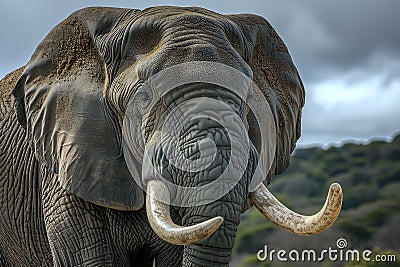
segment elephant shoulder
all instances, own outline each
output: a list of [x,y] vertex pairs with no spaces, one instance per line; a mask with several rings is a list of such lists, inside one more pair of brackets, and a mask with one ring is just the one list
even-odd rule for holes
[[13,109],[13,102],[12,91],[14,87],[22,73],[25,67],[20,67],[19,69],[15,70],[7,75],[2,79],[0,81],[0,121],[2,121],[8,113],[9,114]]

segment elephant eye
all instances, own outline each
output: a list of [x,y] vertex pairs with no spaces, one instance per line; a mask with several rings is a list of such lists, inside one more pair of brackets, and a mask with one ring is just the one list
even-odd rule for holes
[[129,35],[127,43],[126,42],[125,53],[126,57],[135,57],[141,55],[149,54],[155,50],[159,45],[162,35],[160,31],[155,27],[147,25],[133,25],[129,31]]
[[133,102],[142,111],[146,110],[152,101],[153,97],[153,95],[151,89],[145,85],[140,85],[142,86],[139,86],[134,94],[133,98]]

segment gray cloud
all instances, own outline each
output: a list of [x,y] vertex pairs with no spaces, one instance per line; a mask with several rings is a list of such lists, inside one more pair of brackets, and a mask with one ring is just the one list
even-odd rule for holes
[[[222,13],[253,13],[261,15],[268,19],[285,41],[299,70],[307,90],[307,100],[304,116],[302,143],[339,141],[345,138],[367,138],[373,136],[387,136],[400,129],[400,125],[396,118],[400,111],[393,99],[399,99],[400,83],[400,37],[398,33],[400,1],[396,0],[377,1],[373,0],[343,0],[331,1],[307,0],[298,1],[284,0],[237,0],[225,1],[167,0],[145,1],[116,0],[111,2],[106,0],[70,1],[55,1],[47,0],[29,1],[16,0],[0,2],[0,77],[26,63],[37,45],[51,28],[75,10],[85,6],[105,6],[109,5],[142,9],[151,5],[180,5],[187,6],[198,5]],[[362,97],[366,94],[379,92],[374,98]],[[333,98],[332,92],[338,92]]]
[[276,27],[287,42],[295,60],[301,70],[306,81],[313,81],[321,79],[320,75],[326,75],[339,73],[362,67],[375,54],[386,55],[397,60],[400,56],[400,37],[396,28],[400,23],[398,12],[400,5],[399,1],[388,1],[382,2],[371,0],[357,0],[349,1],[345,0],[333,1],[320,1],[307,0],[294,3],[281,3],[290,7],[291,11],[287,16],[279,16],[276,21]]

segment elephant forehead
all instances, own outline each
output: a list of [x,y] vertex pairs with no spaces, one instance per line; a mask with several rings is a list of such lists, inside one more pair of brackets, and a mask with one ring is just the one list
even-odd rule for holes
[[143,10],[143,14],[154,19],[161,21],[165,23],[173,23],[185,21],[186,22],[191,22],[196,23],[200,25],[205,22],[210,23],[215,23],[219,20],[221,20],[225,18],[221,15],[212,11],[197,7],[183,7],[161,6],[153,7]]
[[127,11],[122,14],[110,31],[105,32],[97,29],[94,34],[96,42],[109,70],[111,80],[126,69],[134,67],[142,80],[167,67],[189,61],[217,61],[236,68],[247,73],[248,68],[246,64],[249,60],[251,52],[246,44],[246,38],[240,27],[234,21],[223,15],[205,9],[193,7],[154,7],[134,12]]
[[242,39],[243,35],[239,27],[232,21],[220,14],[204,9],[196,7],[179,7],[161,6],[159,7],[153,7],[143,10],[138,16],[136,15],[132,17],[132,21],[128,20],[124,20],[127,26],[131,27],[130,29],[134,31],[139,28],[144,27],[148,28],[155,27],[160,31],[161,35],[165,35],[172,31],[176,31],[179,29],[193,29],[199,32],[205,32],[214,33],[214,38],[222,37],[225,31],[241,37]]

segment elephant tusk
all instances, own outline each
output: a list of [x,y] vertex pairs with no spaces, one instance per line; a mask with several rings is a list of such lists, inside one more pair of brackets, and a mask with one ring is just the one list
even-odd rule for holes
[[185,245],[197,242],[209,236],[217,230],[223,222],[223,218],[219,216],[192,226],[180,226],[175,224],[170,217],[170,206],[168,205],[170,196],[168,188],[160,181],[154,180],[150,180],[147,186],[146,205],[147,217],[152,228],[159,237],[168,242],[177,245]]
[[343,196],[341,186],[334,182],[330,187],[326,201],[322,209],[314,215],[310,216],[306,216],[298,214],[290,210],[277,200],[263,183],[251,196],[251,200],[255,207],[265,216],[277,225],[295,234],[307,236],[319,233],[325,230],[331,226],[337,218],[341,209]]

